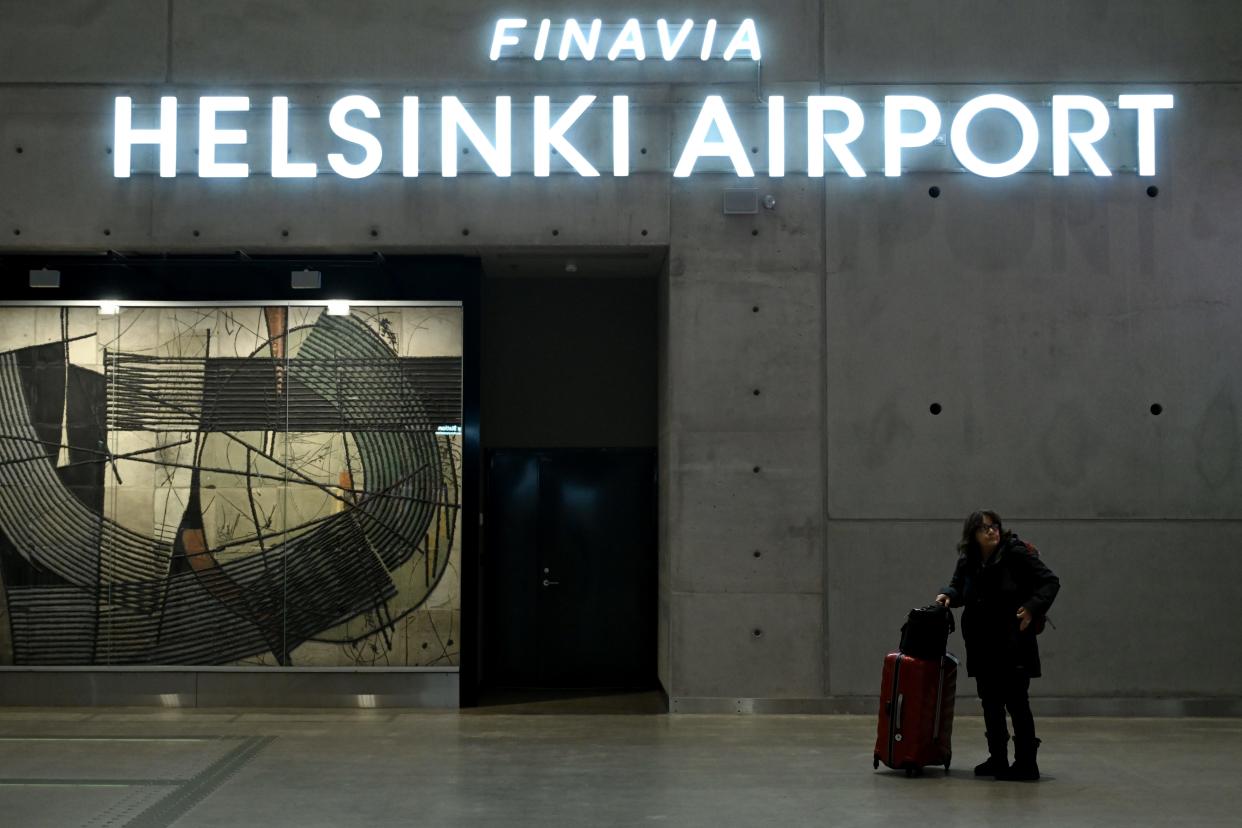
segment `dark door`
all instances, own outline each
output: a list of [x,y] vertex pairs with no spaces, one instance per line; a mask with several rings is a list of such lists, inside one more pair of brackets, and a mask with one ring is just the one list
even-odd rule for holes
[[484,521],[486,590],[485,683],[498,687],[650,687],[655,679],[656,547],[655,453],[651,450],[495,450],[489,455],[486,516]]

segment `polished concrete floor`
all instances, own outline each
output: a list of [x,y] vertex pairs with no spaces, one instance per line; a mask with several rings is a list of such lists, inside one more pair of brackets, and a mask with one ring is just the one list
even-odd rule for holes
[[875,722],[868,716],[672,716],[647,712],[642,704],[625,714],[607,698],[571,706],[511,703],[465,712],[300,710],[0,709],[0,825],[9,826],[444,826],[463,825],[886,826],[1242,825],[1242,719],[1045,719],[1038,722],[1045,745],[1039,761],[1048,778],[1036,785],[973,779],[969,766],[981,758],[982,724],[979,718],[959,715],[955,729],[956,764],[948,777],[933,769],[920,779],[871,768]]

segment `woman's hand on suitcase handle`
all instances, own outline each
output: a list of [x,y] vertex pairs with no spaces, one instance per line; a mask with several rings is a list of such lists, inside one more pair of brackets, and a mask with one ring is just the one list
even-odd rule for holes
[[1016,615],[1016,616],[1020,621],[1019,631],[1026,631],[1033,619],[1031,612],[1025,607],[1020,607]]
[[951,606],[951,599],[948,595],[941,593],[936,596],[935,601],[938,604],[947,608]]

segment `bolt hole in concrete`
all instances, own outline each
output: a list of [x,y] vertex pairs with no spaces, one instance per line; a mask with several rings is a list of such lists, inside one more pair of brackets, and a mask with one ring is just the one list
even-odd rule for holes
[[106,237],[111,235],[111,233],[110,229],[105,229],[104,228],[103,233]]
[[370,232],[370,236],[373,237],[378,237],[379,233],[378,229],[371,229]]
[[759,230],[757,229],[753,229],[751,233],[752,236],[758,236],[759,234]]
[[929,409],[930,413],[934,416],[938,416],[942,411],[942,406],[938,403],[932,403]]
[[13,235],[16,236],[20,236],[21,234],[21,230],[15,228],[13,231]]
[[1163,409],[1162,404],[1156,403],[1151,405],[1150,411],[1153,416],[1158,416],[1162,413]]
[[288,237],[289,235],[289,231],[287,230],[282,230],[281,232],[281,236],[284,237]]
[[757,628],[753,630],[752,635],[757,638],[761,637],[763,633],[761,629]]
[[15,150],[17,154],[23,154],[25,149],[21,146],[16,146]]
[[761,558],[762,554],[763,553],[759,550],[754,550],[753,555],[756,559]]
[[760,307],[756,305],[752,307],[752,311],[753,313],[757,313],[760,311]]
[[761,471],[761,467],[759,466],[754,466],[753,469],[753,473],[757,474]]
[[646,229],[642,229],[641,231],[641,235],[643,236],[647,236],[648,234],[648,230]]
[[112,147],[109,146],[105,148],[105,152],[107,155],[111,155],[113,150]]
[[640,150],[640,154],[644,154],[643,155],[647,154],[647,148],[643,146]]
[[200,237],[201,234],[199,230],[192,230],[192,235],[196,238]]
[[938,198],[941,194],[941,189],[937,186],[931,186],[928,191],[929,196],[934,199]]
[[752,146],[751,150],[752,154],[757,154],[759,150],[760,149],[756,146]]
[[758,389],[754,389],[753,391],[753,395],[755,396],[759,396],[760,394],[760,390]]
[[1147,186],[1146,192],[1149,197],[1154,198],[1158,196],[1159,192],[1159,188],[1155,185]]
[[552,230],[552,234],[555,238],[555,236],[559,236],[559,231],[558,229],[554,229]]
[[467,228],[462,228],[464,229],[460,232],[463,236],[467,236],[470,234],[470,230]]

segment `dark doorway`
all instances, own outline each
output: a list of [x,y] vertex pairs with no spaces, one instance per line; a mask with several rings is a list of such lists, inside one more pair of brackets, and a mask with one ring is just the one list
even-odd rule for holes
[[484,507],[479,576],[480,706],[495,709],[649,711],[657,683],[658,555],[656,482],[660,295],[666,252],[658,249],[559,248],[552,250],[499,251],[485,258],[481,376]]
[[656,682],[657,545],[656,526],[656,454],[650,449],[495,449],[487,455],[484,533],[486,537],[484,683],[493,688],[651,688]]

